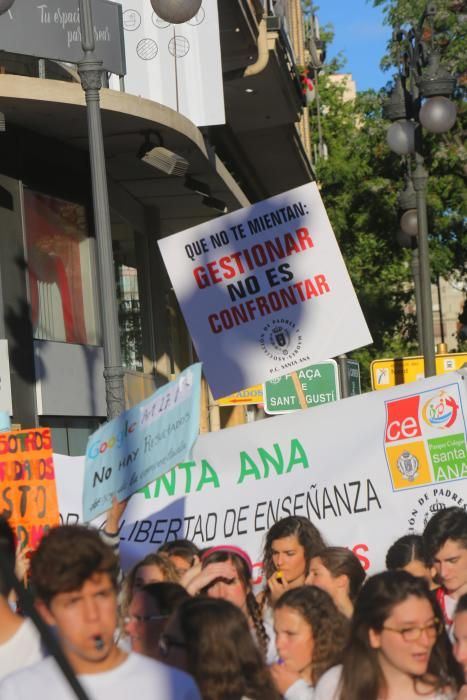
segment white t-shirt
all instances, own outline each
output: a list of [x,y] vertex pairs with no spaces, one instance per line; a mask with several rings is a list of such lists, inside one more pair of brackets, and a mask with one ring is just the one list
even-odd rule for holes
[[[136,653],[131,653],[124,662],[112,670],[100,673],[80,675],[78,679],[91,700],[189,700],[201,700],[201,696],[192,678],[187,674]],[[52,656],[36,664],[9,676],[0,685],[0,700],[51,700],[77,700],[75,696]]]
[[44,655],[41,648],[41,643],[40,636],[32,622],[26,618],[12,637],[4,643],[0,644],[0,680],[6,676],[30,665],[35,664],[42,659]]
[[[321,677],[316,686],[313,700],[340,700],[338,693],[342,670],[342,666],[338,665],[331,668]],[[420,695],[420,698],[424,697],[424,700],[454,700],[455,693],[439,691],[430,695]]]

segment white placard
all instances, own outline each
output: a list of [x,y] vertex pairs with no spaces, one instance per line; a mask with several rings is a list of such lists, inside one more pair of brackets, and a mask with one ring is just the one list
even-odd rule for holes
[[368,344],[372,340],[328,218],[316,183],[311,183],[161,240],[159,246],[176,294],[214,397],[218,398]]
[[[122,7],[127,73],[125,77],[125,91],[157,102],[180,112],[198,126],[225,124],[225,118],[217,0],[204,0],[198,13],[191,21],[181,24],[171,24],[158,17],[153,11],[149,0],[121,0]],[[114,79],[110,85],[118,90],[118,81]]]
[[[435,377],[405,386],[369,393],[306,410],[200,436],[194,449],[192,461],[180,465],[131,498],[121,522],[121,550],[123,565],[127,568],[166,541],[177,537],[193,539],[199,547],[227,543],[246,548],[260,569],[262,543],[266,532],[276,520],[292,514],[306,516],[318,527],[329,544],[347,546],[354,550],[366,568],[374,572],[384,568],[385,553],[394,540],[407,533],[421,533],[430,517],[439,510],[452,506],[467,508],[466,410],[467,396],[465,374],[458,370],[447,377]],[[81,518],[81,495],[84,458],[66,458],[54,457],[60,508],[65,522],[73,522]]]

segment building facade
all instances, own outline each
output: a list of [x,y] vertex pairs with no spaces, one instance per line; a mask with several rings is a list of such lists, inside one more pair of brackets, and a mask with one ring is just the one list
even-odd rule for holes
[[[176,111],[155,102],[115,90],[101,89],[101,109],[110,207],[114,263],[127,405],[132,405],[175,376],[196,357],[158,251],[157,239],[215,218],[220,212],[206,206],[199,194],[188,187],[186,178],[166,174],[141,159],[141,147],[148,134],[157,133],[166,147],[189,162],[187,176],[207,184],[212,197],[231,211],[312,180],[306,132],[303,124],[304,104],[299,71],[303,38],[300,32],[300,2],[276,3],[260,0],[218,0],[226,124],[200,129]],[[7,341],[8,357],[0,367],[4,386],[11,381],[11,400],[0,391],[1,409],[10,412],[12,423],[23,427],[52,426],[55,452],[82,455],[89,435],[106,417],[103,374],[102,319],[107,301],[99,298],[85,101],[75,66],[5,53],[0,60],[0,110],[5,116],[6,130],[0,134],[1,159],[0,172],[0,338]],[[219,408],[210,398],[208,386],[203,387],[202,431],[245,421],[244,409]]]

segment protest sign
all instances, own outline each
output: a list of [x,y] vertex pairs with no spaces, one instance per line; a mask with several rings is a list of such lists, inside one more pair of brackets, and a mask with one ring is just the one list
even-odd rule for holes
[[86,463],[83,494],[83,511],[86,522],[109,509],[114,494],[121,501],[161,475],[179,462],[185,461],[191,457],[191,450],[199,431],[201,363],[197,363],[186,369],[173,381],[159,389],[150,397],[101,427],[89,438],[86,453]]
[[246,208],[158,241],[167,269],[214,398],[218,398],[370,343],[371,338],[334,235],[316,184],[310,183]]
[[[168,540],[187,537],[202,547],[224,543],[235,544],[249,551],[259,571],[262,544],[266,532],[276,520],[294,514],[308,517],[321,531],[329,544],[348,546],[357,554],[366,568],[374,572],[383,568],[386,550],[396,538],[408,533],[421,533],[434,512],[454,505],[467,509],[467,459],[465,410],[467,406],[466,376],[456,372],[446,377],[437,377],[382,392],[374,392],[317,407],[312,411],[302,411],[200,436],[194,449],[192,460],[181,464],[131,498],[121,522],[121,551],[124,568],[128,567]],[[69,487],[69,493],[59,492],[61,510],[65,523],[70,513],[81,518],[75,489]],[[77,463],[62,466],[71,481],[83,468]]]
[[0,433],[0,514],[8,519],[16,535],[19,545],[23,548],[35,549],[44,533],[50,527],[59,524],[59,515],[53,458],[51,434],[49,427],[36,429],[4,432]]

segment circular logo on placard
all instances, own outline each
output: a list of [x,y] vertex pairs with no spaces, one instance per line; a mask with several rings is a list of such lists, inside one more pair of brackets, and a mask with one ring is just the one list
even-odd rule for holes
[[284,361],[294,357],[300,350],[302,345],[300,332],[295,323],[287,319],[274,319],[265,326],[262,331],[260,337],[260,343],[263,350],[268,357],[276,361]]
[[426,423],[432,427],[437,427],[442,429],[449,428],[456,420],[459,407],[453,397],[442,390],[425,403],[422,410],[422,416]]
[[416,500],[414,500],[408,519],[408,527],[410,534],[421,534],[424,530],[429,520],[438,512],[454,506],[461,507],[467,510],[467,504],[462,496],[454,488],[444,487],[436,487],[429,491],[420,494]]

